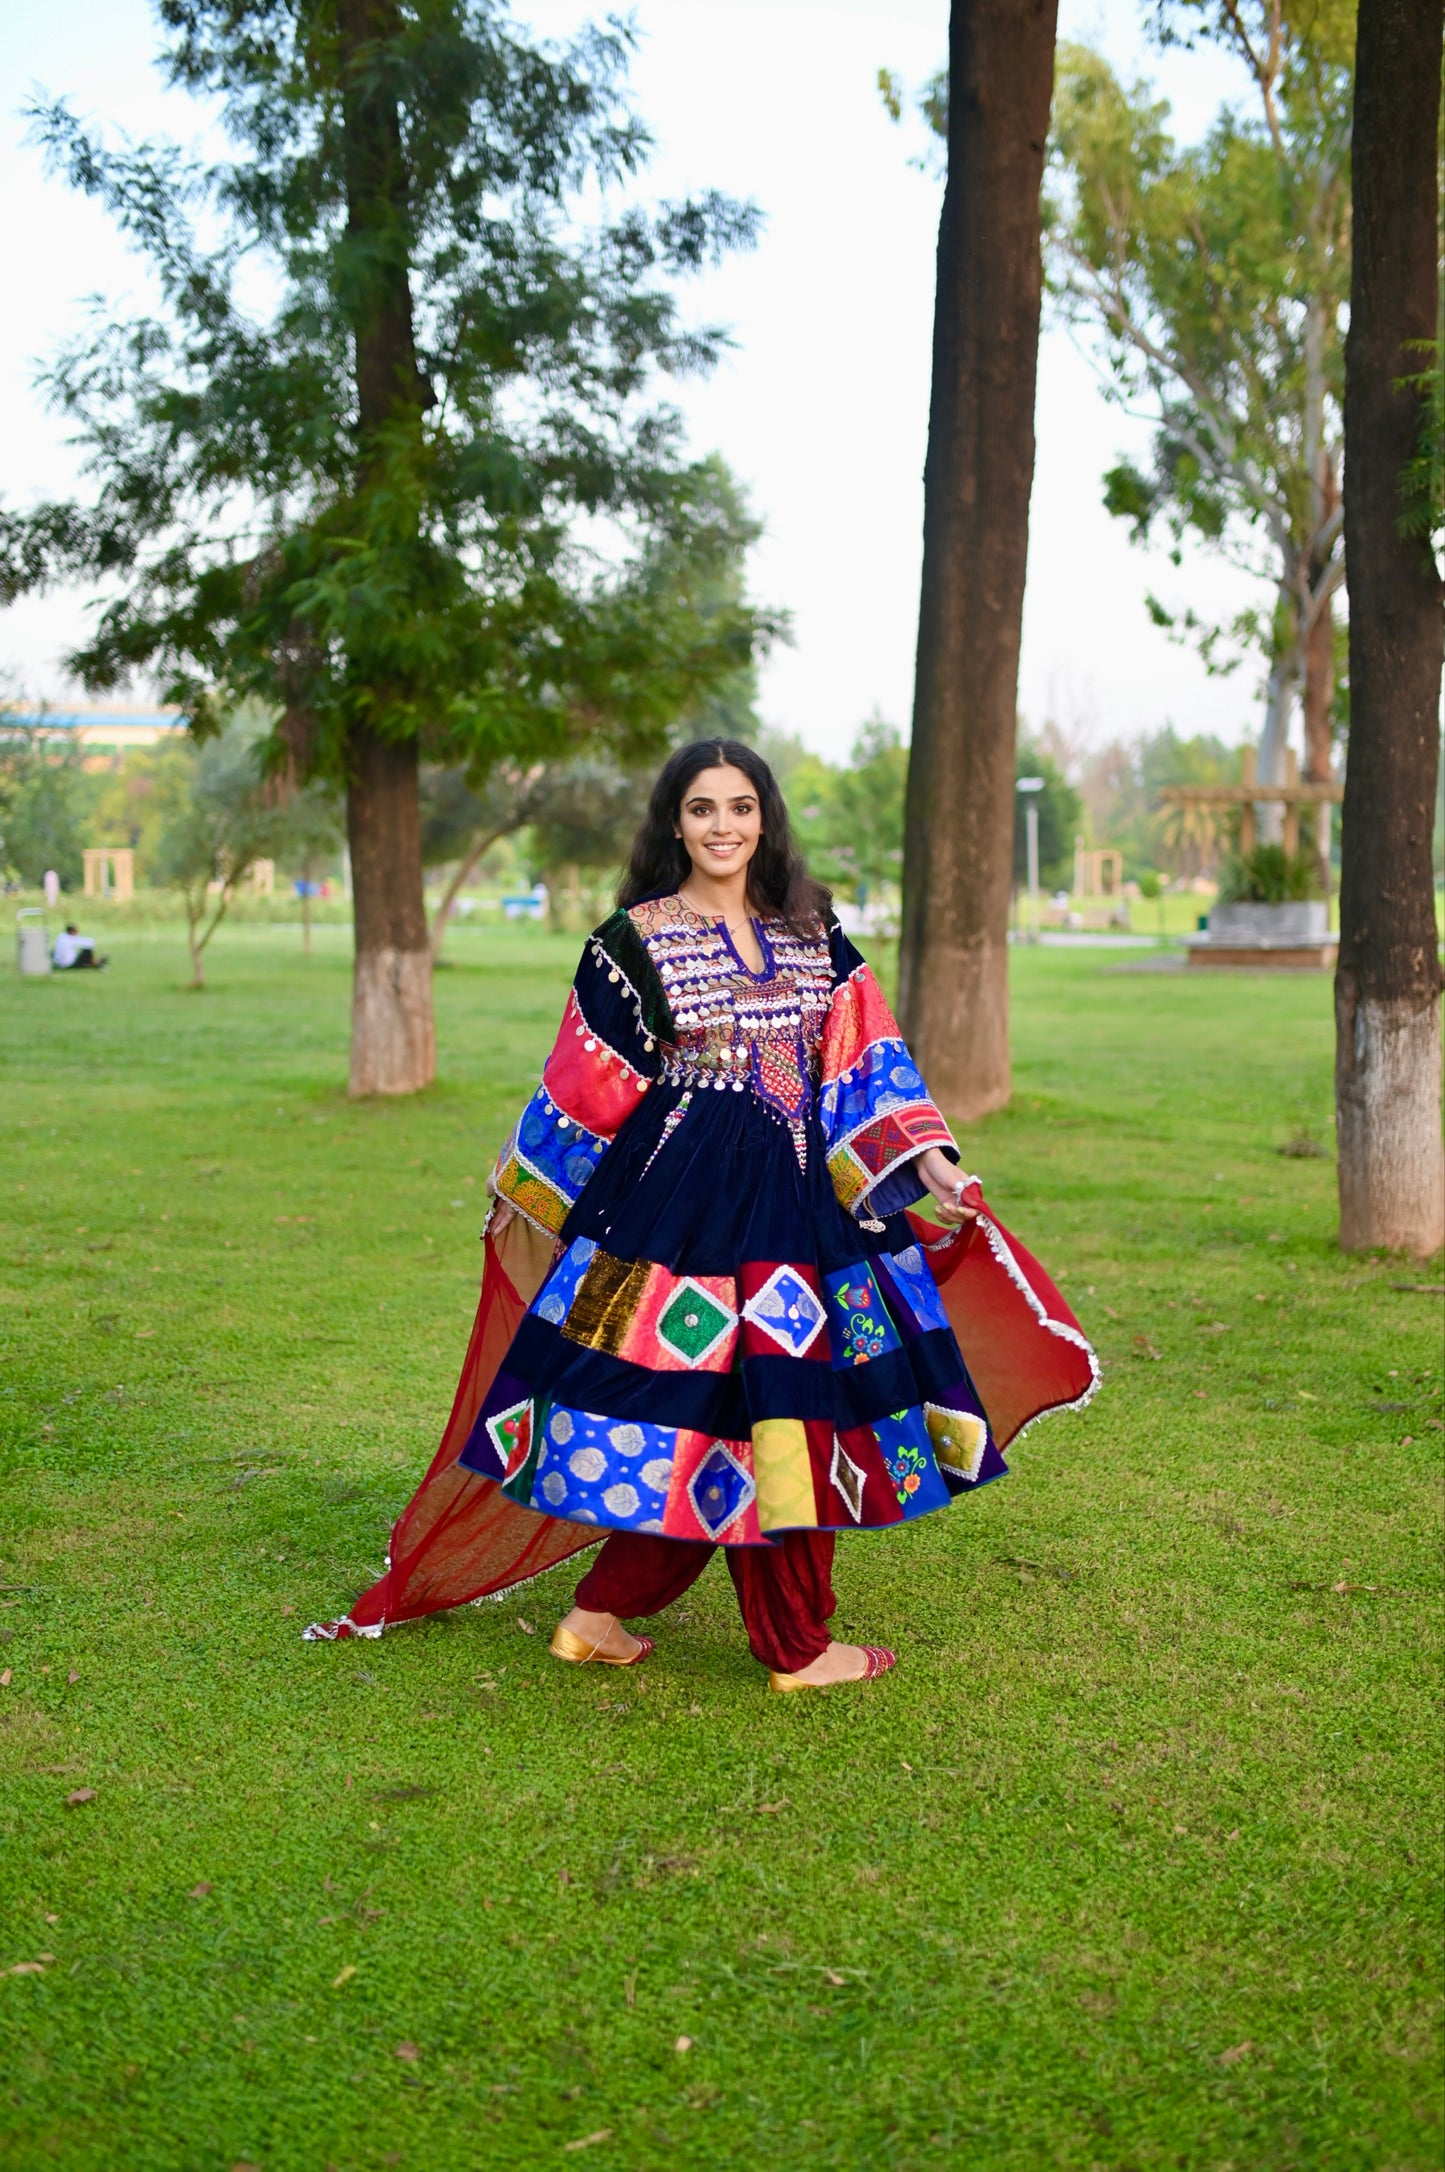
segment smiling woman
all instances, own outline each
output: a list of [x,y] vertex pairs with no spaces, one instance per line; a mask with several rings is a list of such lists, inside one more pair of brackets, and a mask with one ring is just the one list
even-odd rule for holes
[[[543,1079],[497,1159],[481,1311],[443,1447],[394,1534],[389,1571],[346,1617],[309,1635],[378,1634],[386,1623],[507,1588],[610,1534],[551,1645],[562,1661],[633,1665],[654,1649],[620,1625],[669,1606],[723,1546],[753,1652],[785,1691],[871,1678],[895,1663],[885,1648],[831,1642],[833,1534],[907,1523],[1004,1472],[1003,1445],[1028,1419],[1093,1391],[1093,1355],[1052,1283],[987,1213],[874,980],[796,852],[777,782],[753,748],[724,739],[680,749],[657,778],[614,913],[589,939]],[[943,1228],[906,1212],[930,1196]]]

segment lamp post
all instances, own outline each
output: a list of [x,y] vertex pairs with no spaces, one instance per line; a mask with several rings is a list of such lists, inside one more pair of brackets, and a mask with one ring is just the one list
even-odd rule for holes
[[1027,858],[1027,878],[1030,901],[1030,941],[1037,942],[1039,938],[1039,897],[1038,818],[1037,794],[1042,791],[1045,779],[1039,777],[1027,777],[1016,780],[1016,790],[1025,796],[1025,807]]

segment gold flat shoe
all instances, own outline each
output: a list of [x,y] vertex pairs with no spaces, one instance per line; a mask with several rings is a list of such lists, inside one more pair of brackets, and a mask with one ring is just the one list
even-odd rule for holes
[[863,1675],[842,1682],[829,1684],[804,1682],[796,1676],[769,1672],[769,1684],[773,1691],[782,1693],[852,1686],[854,1682],[865,1682],[873,1680],[896,1665],[896,1654],[891,1650],[881,1647],[863,1646],[866,1664]]
[[635,1665],[646,1659],[655,1648],[654,1640],[648,1637],[639,1638],[639,1650],[626,1657],[620,1657],[606,1651],[559,1625],[553,1634],[549,1648],[551,1654],[566,1663],[577,1665],[593,1662],[616,1667],[625,1667]]

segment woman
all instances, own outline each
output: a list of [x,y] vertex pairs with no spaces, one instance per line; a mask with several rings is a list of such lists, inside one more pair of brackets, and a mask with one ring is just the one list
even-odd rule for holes
[[[589,939],[551,1058],[490,1179],[489,1281],[452,1422],[425,1485],[398,1525],[388,1573],[345,1620],[307,1634],[378,1633],[384,1622],[507,1588],[609,1533],[551,1644],[568,1663],[637,1664],[654,1648],[622,1623],[660,1613],[693,1582],[718,1544],[725,1550],[751,1647],[780,1691],[871,1679],[895,1663],[886,1648],[837,1644],[828,1636],[834,1532],[909,1522],[1006,1469],[924,1248],[944,1252],[955,1281],[983,1203],[868,971],[804,870],[772,772],[751,747],[721,739],[676,752],[658,776],[613,916]],[[988,1221],[993,1355],[1009,1367],[1008,1414],[1028,1416],[1091,1392],[1093,1357],[1045,1276]],[[539,1239],[553,1241],[542,1273],[511,1272]],[[910,1221],[904,1211],[928,1196],[943,1227]]]

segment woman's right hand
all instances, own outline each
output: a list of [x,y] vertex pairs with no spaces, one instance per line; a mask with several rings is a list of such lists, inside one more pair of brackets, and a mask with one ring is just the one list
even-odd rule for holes
[[495,1238],[501,1234],[515,1217],[517,1210],[511,1202],[499,1196],[494,1195],[487,1227],[487,1234]]

